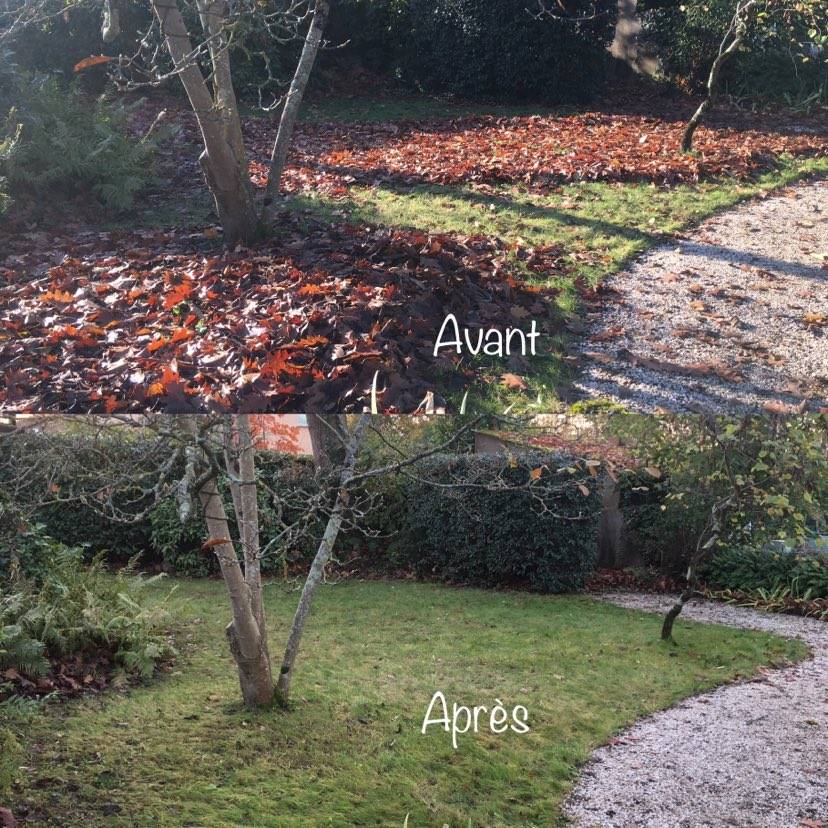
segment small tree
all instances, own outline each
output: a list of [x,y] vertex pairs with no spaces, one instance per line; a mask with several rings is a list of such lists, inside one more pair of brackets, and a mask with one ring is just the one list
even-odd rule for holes
[[672,640],[674,622],[688,602],[699,595],[699,571],[718,549],[735,546],[761,547],[775,538],[803,539],[810,525],[825,521],[822,511],[828,478],[828,421],[822,416],[794,415],[787,417],[767,417],[747,416],[739,420],[704,418],[666,419],[648,428],[649,451],[658,443],[653,459],[668,478],[668,500],[682,508],[698,497],[706,503],[707,515],[688,563],[684,589],[675,605],[666,614],[661,633],[662,640]]
[[[792,51],[798,49],[803,53],[809,45],[822,49],[826,42],[826,21],[828,17],[828,3],[824,0],[736,0],[734,13],[723,36],[716,56],[711,66],[706,85],[706,96],[688,122],[683,134],[681,148],[683,152],[692,152],[693,138],[698,127],[715,103],[718,94],[722,70],[734,55],[743,47],[761,40],[764,35],[781,30],[787,31],[790,37]],[[804,31],[810,40],[808,44],[797,43],[796,32]],[[803,54],[804,59],[810,59],[809,55]]]
[[[226,630],[230,650],[236,664],[243,701],[250,708],[266,707],[272,703],[288,704],[299,649],[312,602],[343,526],[358,527],[371,505],[371,496],[360,493],[360,485],[373,478],[403,473],[421,461],[450,447],[478,422],[473,419],[433,445],[406,452],[381,432],[394,430],[393,420],[375,421],[368,413],[354,417],[344,415],[322,422],[341,451],[330,451],[330,471],[318,473],[314,486],[287,492],[271,490],[256,470],[257,437],[249,415],[112,418],[48,417],[12,427],[1,435],[4,461],[0,466],[2,490],[10,500],[29,503],[28,515],[45,503],[83,503],[118,521],[143,522],[153,506],[165,498],[176,497],[181,521],[187,521],[200,509],[208,531],[203,551],[216,556],[230,604],[231,618]],[[287,638],[277,680],[273,679],[262,593],[261,559],[272,550],[261,548],[257,492],[264,487],[276,502],[276,514],[300,514],[298,518],[280,522],[270,543],[289,543],[309,531],[312,516],[324,515],[326,525],[307,576]],[[366,435],[370,429],[393,448],[394,459],[387,463],[377,456],[366,458],[365,467],[359,468]],[[73,441],[64,439],[67,430],[88,446],[91,439],[93,455],[98,461],[93,468],[75,465]],[[130,447],[127,465],[124,451],[112,451],[113,443]],[[235,539],[228,515],[235,515]]]
[[[167,0],[146,0],[154,20],[150,30],[140,35],[138,51],[133,55],[91,56],[75,69],[107,61],[116,68],[113,75],[122,88],[159,84],[176,76],[180,79],[197,122],[203,147],[199,162],[212,197],[228,246],[254,241],[269,219],[270,209],[276,197],[299,110],[324,33],[330,9],[329,0],[241,0],[231,3],[219,0]],[[231,67],[231,49],[250,29],[265,34],[270,43],[281,43],[296,37],[307,24],[304,45],[289,88],[284,99],[278,129],[272,149],[265,192],[261,198],[254,196]],[[37,25],[53,15],[68,13],[70,6],[53,0],[23,0],[0,7],[0,39],[11,39],[25,25]],[[119,0],[105,0],[102,33],[105,43],[112,43],[120,34]],[[166,51],[171,67],[161,57],[161,49]],[[188,24],[189,20],[198,20],[198,26]]]

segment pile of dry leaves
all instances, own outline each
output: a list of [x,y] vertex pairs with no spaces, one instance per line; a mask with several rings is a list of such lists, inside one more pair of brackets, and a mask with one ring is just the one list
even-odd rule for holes
[[[773,166],[778,155],[814,156],[828,153],[828,134],[817,128],[749,128],[727,125],[705,126],[697,131],[694,155],[679,152],[683,121],[647,115],[590,112],[564,116],[466,117],[453,120],[396,123],[303,125],[297,133],[285,181],[286,190],[319,190],[342,195],[350,184],[410,186],[414,184],[519,183],[538,189],[571,181],[646,181],[664,185],[722,176],[745,178]],[[255,158],[266,159],[271,134],[266,121],[249,122]],[[266,179],[265,164],[253,162],[253,180],[262,185]]]
[[542,335],[557,328],[552,292],[527,285],[520,276],[527,269],[563,269],[561,250],[513,249],[494,239],[392,230],[320,226],[312,230],[294,230],[278,243],[251,250],[224,251],[202,234],[150,233],[79,234],[71,239],[56,239],[35,250],[21,239],[21,251],[0,262],[0,365],[5,381],[0,403],[7,410],[117,411],[300,410],[310,403],[324,410],[362,410],[377,371],[380,409],[387,412],[415,410],[444,368],[450,381],[463,385],[472,378],[473,367],[454,365],[455,354],[433,358],[434,337],[449,312],[471,327],[524,326],[529,318],[537,319]]

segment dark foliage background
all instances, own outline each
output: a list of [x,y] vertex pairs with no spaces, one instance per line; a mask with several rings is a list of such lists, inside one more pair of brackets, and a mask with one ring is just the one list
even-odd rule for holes
[[[460,479],[482,488],[465,487],[455,492],[412,480],[407,487],[408,512],[394,548],[395,559],[421,576],[485,586],[521,586],[544,592],[565,592],[579,589],[593,568],[596,554],[596,534],[600,504],[593,478],[557,471],[548,454],[527,454],[515,459],[488,455],[453,455],[433,457],[417,474],[438,484]],[[491,491],[483,487],[499,479],[511,486],[523,486],[536,468],[542,468],[541,479],[532,485],[550,492],[543,498],[547,513],[526,489]],[[586,497],[577,485],[586,486],[589,493]],[[558,458],[565,467],[566,458]]]

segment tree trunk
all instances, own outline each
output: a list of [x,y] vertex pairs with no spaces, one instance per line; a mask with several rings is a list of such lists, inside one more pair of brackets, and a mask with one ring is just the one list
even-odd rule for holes
[[720,51],[713,63],[707,82],[707,96],[694,113],[684,130],[681,147],[682,152],[691,152],[694,133],[713,104],[717,96],[719,79],[722,68],[730,57],[735,53],[742,41],[742,35],[738,33],[728,48],[724,48],[724,41]]
[[309,409],[306,414],[307,425],[310,438],[314,463],[318,471],[325,474],[330,472],[334,464],[334,454],[335,448],[333,444],[336,439],[332,433],[323,415]]
[[638,39],[641,29],[641,23],[637,9],[637,0],[618,0],[617,6],[618,14],[613,41],[610,47],[610,52],[612,56],[624,62],[632,69],[637,69],[638,59]]
[[263,615],[258,620],[254,610],[253,592],[244,577],[231,538],[225,508],[215,478],[211,478],[200,488],[199,495],[213,551],[219,562],[223,579],[227,588],[232,610],[232,620],[226,629],[230,649],[237,666],[242,696],[246,707],[257,708],[270,705],[275,697]]
[[304,44],[303,50],[283,106],[278,130],[271,157],[265,196],[265,206],[271,205],[278,193],[280,183],[299,110],[322,39],[330,9],[328,0],[316,0],[312,20]]
[[661,639],[665,641],[673,641],[673,626],[676,619],[682,611],[686,603],[693,597],[694,593],[693,589],[687,589],[681,594],[678,602],[669,610],[664,619],[661,632]]
[[336,539],[340,529],[349,500],[348,484],[353,476],[359,451],[368,422],[368,415],[362,414],[359,419],[353,432],[349,436],[345,459],[340,478],[336,502],[330,516],[322,539],[306,580],[292,624],[277,684],[276,693],[280,703],[286,705],[289,701],[293,670],[303,632],[314,594],[323,577],[325,566],[331,557]]
[[[216,95],[214,100],[197,63],[192,54],[192,44],[182,15],[175,0],[152,0],[152,8],[157,19],[169,53],[181,80],[198,123],[205,149],[199,159],[207,185],[213,197],[219,220],[223,228],[225,243],[231,246],[252,241],[259,234],[260,222],[253,196],[246,156],[241,138],[240,120],[229,72],[229,61],[226,48],[220,48],[223,38],[210,39]],[[208,32],[222,24],[214,3],[202,9],[202,22]]]
[[248,415],[237,415],[237,426],[240,480],[239,487],[240,491],[239,495],[242,517],[239,527],[245,565],[245,580],[250,591],[252,611],[261,631],[265,626],[265,621],[262,596],[258,503],[255,464],[255,445]]

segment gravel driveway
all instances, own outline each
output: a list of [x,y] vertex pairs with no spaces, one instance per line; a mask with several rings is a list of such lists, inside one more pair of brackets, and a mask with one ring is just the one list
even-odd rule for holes
[[[792,616],[762,613],[713,602],[695,602],[687,606],[677,622],[678,637],[682,618],[766,631],[805,640],[815,657],[789,668],[764,672],[760,680],[724,686],[644,719],[620,735],[618,742],[595,751],[563,809],[579,828],[791,828],[828,826],[828,623]],[[601,597],[620,606],[661,613],[673,603],[669,596],[629,594],[614,594]]]
[[587,315],[585,336],[578,344],[582,372],[574,384],[579,397],[613,399],[635,410],[709,411],[782,410],[806,401],[814,409],[828,404],[828,180],[802,183],[714,216],[676,241],[647,253],[626,271],[608,280],[600,303]]

